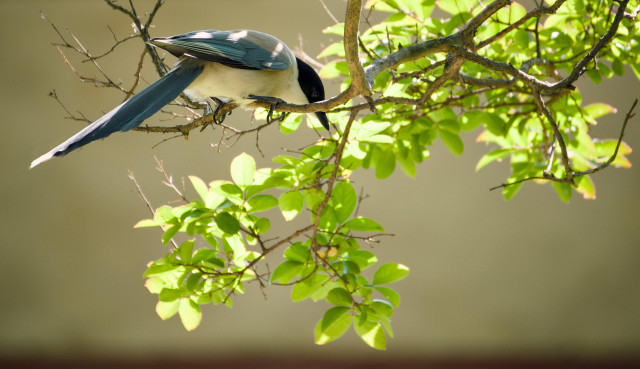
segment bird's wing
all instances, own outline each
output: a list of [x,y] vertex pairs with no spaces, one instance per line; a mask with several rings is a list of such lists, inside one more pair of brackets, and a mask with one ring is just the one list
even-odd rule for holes
[[295,58],[292,53],[284,43],[271,35],[255,31],[247,30],[219,31],[213,30],[191,32],[166,38],[153,38],[149,43],[164,49],[178,57],[186,55],[200,59],[216,62],[231,67],[243,69],[266,70],[284,70],[291,67]]

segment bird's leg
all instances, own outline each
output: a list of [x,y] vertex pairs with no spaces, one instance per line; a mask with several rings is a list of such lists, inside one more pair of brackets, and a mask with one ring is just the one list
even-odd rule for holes
[[[267,123],[270,124],[272,120],[273,113],[278,104],[287,102],[279,98],[266,96],[261,96],[249,95],[248,97],[249,99],[260,100],[270,103],[270,107],[267,116]],[[279,118],[280,121],[284,120],[284,119],[288,113],[284,112]]]
[[217,124],[219,124],[223,122],[227,114],[223,114],[223,115],[219,117],[219,114],[220,108],[224,106],[226,104],[222,100],[216,97],[208,97],[207,100],[209,106],[211,109],[211,104],[215,102],[215,109],[213,112],[213,122]]
[[[204,114],[207,115],[211,114],[213,123],[217,124],[221,124],[229,113],[229,116],[237,106],[238,105],[232,102],[233,101],[226,102],[216,97],[208,97],[205,99],[206,103],[204,110]],[[207,123],[200,129],[203,131],[209,123]],[[212,108],[215,104],[215,109]]]

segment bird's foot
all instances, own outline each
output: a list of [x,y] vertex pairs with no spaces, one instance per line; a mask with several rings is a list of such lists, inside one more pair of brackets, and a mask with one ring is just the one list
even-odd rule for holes
[[[286,104],[286,101],[279,98],[266,96],[261,96],[249,95],[248,98],[251,99],[264,101],[269,103],[270,107],[266,119],[269,125],[273,120],[273,113],[278,104]],[[280,117],[276,118],[280,121],[283,121],[289,113],[283,112]]]
[[[233,109],[235,109],[238,105],[232,102],[233,101],[226,102],[216,97],[210,97],[206,99],[206,104],[204,110],[204,115],[212,115],[212,122],[216,124],[221,124],[225,120],[226,116],[231,114]],[[205,123],[201,129],[202,132],[211,122],[207,122],[209,123]]]

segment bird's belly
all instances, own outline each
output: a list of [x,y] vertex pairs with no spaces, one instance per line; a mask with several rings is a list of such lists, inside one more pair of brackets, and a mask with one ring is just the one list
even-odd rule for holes
[[298,85],[297,78],[292,70],[278,71],[253,70],[228,67],[217,63],[207,63],[203,73],[184,91],[192,97],[201,100],[208,97],[230,98],[244,108],[254,100],[248,100],[249,96],[263,96],[279,98],[289,103],[300,104],[308,103],[306,97]]

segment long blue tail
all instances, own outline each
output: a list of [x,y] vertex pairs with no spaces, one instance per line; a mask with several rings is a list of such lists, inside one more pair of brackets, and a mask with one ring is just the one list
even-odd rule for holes
[[30,169],[55,156],[62,156],[93,141],[104,138],[117,131],[125,132],[140,125],[145,120],[173,100],[201,74],[203,69],[202,64],[191,62],[187,60],[181,60],[170,72],[134,96],[65,141],[47,153],[32,162]]

